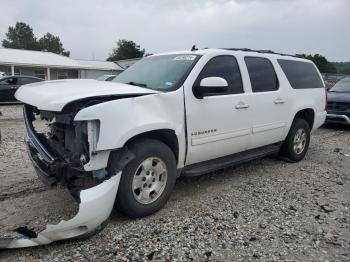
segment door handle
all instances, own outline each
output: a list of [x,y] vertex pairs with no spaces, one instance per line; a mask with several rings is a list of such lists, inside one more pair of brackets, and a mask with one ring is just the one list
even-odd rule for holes
[[284,104],[285,102],[283,99],[279,98],[278,97],[275,101],[274,99],[274,103],[277,104]]
[[244,109],[249,108],[249,105],[246,104],[242,102],[240,102],[234,107],[237,109]]

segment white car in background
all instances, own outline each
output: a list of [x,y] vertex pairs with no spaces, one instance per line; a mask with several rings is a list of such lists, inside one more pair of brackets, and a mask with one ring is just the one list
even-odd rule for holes
[[[133,218],[147,216],[161,209],[169,198],[178,176],[185,175],[193,176],[272,154],[278,154],[292,161],[299,161],[303,159],[308,149],[311,133],[324,123],[326,116],[326,97],[324,85],[320,73],[311,61],[290,56],[261,51],[230,49],[207,49],[160,54],[146,57],[119,75],[111,82],[98,82],[94,80],[64,80],[39,83],[21,87],[16,94],[16,98],[25,103],[24,112],[27,134],[28,150],[39,177],[48,185],[64,183],[80,203],[79,213],[71,220],[62,222],[57,225],[50,225],[40,233],[32,232],[23,239],[18,239],[7,242],[6,247],[20,247],[47,244],[53,241],[81,236],[92,233],[108,219],[114,204],[119,211]],[[33,123],[39,118],[45,120],[50,128],[48,134],[35,130]]]
[[118,75],[104,75],[100,76],[97,78],[96,79],[96,80],[101,81],[111,81]]

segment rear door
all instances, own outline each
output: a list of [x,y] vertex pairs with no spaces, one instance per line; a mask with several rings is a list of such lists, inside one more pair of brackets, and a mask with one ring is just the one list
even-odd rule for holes
[[[188,149],[186,161],[186,165],[192,164],[225,156],[246,150],[250,136],[250,97],[245,92],[239,65],[235,56],[231,55],[224,55],[214,56],[212,55],[200,60],[195,69],[191,72],[195,75],[190,76],[195,80],[185,82],[185,101],[188,144]],[[193,93],[193,86],[199,85],[200,81],[207,77],[219,77],[224,78],[227,82],[229,87],[227,93],[214,94],[208,95],[201,99],[196,98]]]
[[291,113],[288,109],[288,91],[280,87],[278,78],[273,63],[270,59],[263,57],[258,57],[246,56],[244,59],[248,72],[252,93],[252,104],[251,108],[252,112],[251,118],[252,124],[252,131],[251,144],[249,145],[249,149],[256,148],[282,141],[283,133],[285,129]]

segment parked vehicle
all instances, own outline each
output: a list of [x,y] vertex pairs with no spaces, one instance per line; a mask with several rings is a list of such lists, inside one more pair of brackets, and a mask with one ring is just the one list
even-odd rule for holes
[[117,76],[115,75],[103,75],[97,78],[96,79],[96,80],[101,81],[111,81]]
[[17,101],[14,96],[14,95],[18,88],[22,85],[38,82],[43,81],[42,79],[34,77],[28,76],[6,76],[8,77],[1,78],[0,81],[0,102],[13,102]]
[[330,89],[328,95],[327,112],[326,123],[341,123],[350,125],[350,78],[346,78],[341,80]]
[[[323,124],[326,117],[326,100],[324,84],[316,67],[311,61],[270,52],[214,49],[168,53],[146,57],[119,75],[111,82],[99,82],[92,80],[78,80],[54,81],[43,84],[33,84],[19,88],[15,97],[25,103],[24,114],[27,131],[27,143],[30,155],[39,177],[46,183],[51,185],[63,182],[80,203],[79,213],[71,220],[52,226],[28,240],[13,240],[8,247],[37,245],[88,234],[99,228],[108,217],[114,204],[118,210],[131,217],[142,217],[152,214],[162,208],[169,198],[178,176],[185,175],[194,176],[275,153],[293,162],[302,160],[308,150],[311,132]],[[48,135],[33,128],[37,117],[46,121],[51,130]]]

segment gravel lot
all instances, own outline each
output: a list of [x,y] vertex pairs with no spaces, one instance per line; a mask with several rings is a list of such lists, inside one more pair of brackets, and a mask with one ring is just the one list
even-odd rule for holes
[[[180,178],[169,202],[161,211],[154,215],[143,219],[132,220],[113,212],[107,227],[100,233],[86,240],[62,242],[40,247],[16,250],[0,250],[0,261],[141,261],[145,260],[214,261],[350,261],[350,128],[342,126],[332,126],[319,129],[312,137],[309,153],[304,160],[298,163],[286,163],[274,157],[262,159],[212,174],[190,178]],[[0,234],[9,236],[14,234],[8,231],[24,223],[36,229],[44,228],[47,223],[56,223],[73,215],[76,211],[76,206],[64,189],[48,189],[39,182],[28,159],[23,141],[24,127],[21,117],[21,106],[1,106],[0,126],[2,137],[0,148]]]

